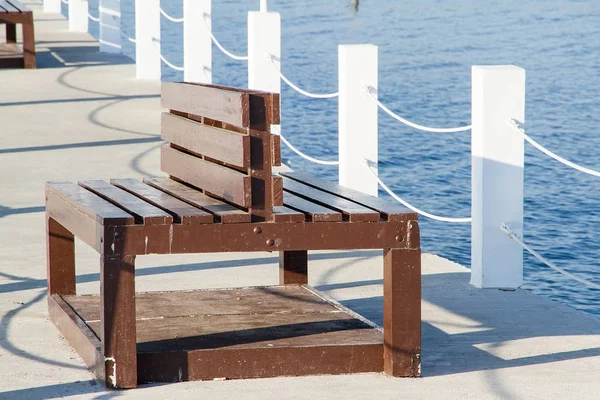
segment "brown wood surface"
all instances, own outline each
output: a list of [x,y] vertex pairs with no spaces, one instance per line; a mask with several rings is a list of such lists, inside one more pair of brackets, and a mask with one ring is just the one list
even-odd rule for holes
[[200,85],[195,85],[184,83],[162,82],[161,97],[162,107],[168,109],[187,113],[212,119],[234,125],[240,127],[248,127],[250,124],[249,105],[249,95],[245,93],[213,88]]
[[251,184],[251,178],[243,173],[234,170],[202,159],[182,152],[165,145],[161,149],[161,170],[171,176],[200,188],[228,201],[243,207],[249,207],[252,201]]
[[59,211],[63,215],[67,214],[70,207],[102,224],[111,225],[133,225],[135,222],[133,216],[93,193],[71,182],[48,182],[46,185],[46,197],[47,201],[51,198],[56,198],[60,199],[67,204],[67,207]]
[[341,212],[348,221],[352,222],[379,221],[381,217],[379,213],[353,202],[301,183],[284,177],[284,190],[308,199],[313,202],[329,207]]
[[5,28],[6,34],[6,43],[13,43],[13,44],[17,42],[17,38],[16,25],[14,24],[6,24],[6,30]]
[[90,180],[86,181],[80,181],[79,185],[93,192],[99,196],[132,214],[138,224],[153,225],[159,225],[172,224],[173,218],[170,214],[159,208],[135,196],[128,192],[101,180]]
[[308,284],[308,252],[305,250],[300,250],[298,251],[281,251],[279,254],[279,283],[282,285],[297,284]]
[[75,242],[74,235],[68,230],[51,217],[46,216],[47,257],[47,276],[48,294],[73,295],[76,293],[75,266]]
[[273,222],[281,222],[279,223],[292,222],[297,223],[306,221],[306,217],[304,213],[295,210],[284,206],[274,206],[273,211],[272,218]]
[[383,314],[384,326],[384,372],[391,376],[419,376],[421,368],[421,250],[399,249],[384,249],[384,310]]
[[104,358],[101,351],[101,343],[98,337],[60,295],[50,295],[48,298],[48,308],[49,318],[82,359],[87,367],[93,372],[97,379],[105,382]]
[[105,371],[107,386],[115,388],[133,388],[137,386],[136,320],[135,309],[135,274],[134,270],[135,256],[127,256],[120,258],[105,257],[101,257],[100,275],[101,293],[100,297],[101,319],[95,331],[101,339],[105,365]]
[[310,201],[289,192],[284,192],[284,205],[291,208],[306,213],[306,214],[310,222],[339,222],[343,219],[341,213],[332,209]]
[[383,215],[384,218],[392,221],[411,220],[417,219],[417,215],[407,208],[396,202],[392,202],[341,186],[323,179],[318,178],[308,174],[300,172],[282,172],[281,175],[294,180],[335,195],[354,202],[379,212]]
[[221,161],[225,163],[244,168],[250,167],[250,137],[248,136],[207,125],[169,113],[162,113],[161,136],[164,140],[195,153]]
[[276,134],[278,135],[272,135],[271,141],[272,147],[272,165],[275,166],[281,166],[281,139],[280,135]]
[[146,177],[144,182],[181,200],[203,209],[215,215],[221,223],[227,224],[234,223],[243,223],[250,222],[250,214],[231,205],[208,196],[196,189],[187,186],[174,180],[166,178],[152,178]]
[[116,186],[143,199],[145,201],[163,210],[173,216],[175,222],[190,225],[204,224],[213,222],[213,215],[194,206],[142,182],[135,179],[112,179],[111,184]]

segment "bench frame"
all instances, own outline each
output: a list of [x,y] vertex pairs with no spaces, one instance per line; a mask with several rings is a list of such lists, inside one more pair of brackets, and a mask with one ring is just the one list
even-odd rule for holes
[[[36,54],[33,15],[32,11],[18,1],[14,0],[0,0],[0,24],[6,24],[6,44],[1,46],[15,53],[15,57],[0,57],[0,68],[15,68],[36,69]],[[23,41],[23,54],[17,56],[17,36],[16,27],[17,23],[22,25]]]

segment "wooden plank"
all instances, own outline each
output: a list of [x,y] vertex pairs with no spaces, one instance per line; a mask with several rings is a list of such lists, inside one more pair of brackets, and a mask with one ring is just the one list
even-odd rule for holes
[[300,212],[284,206],[273,206],[273,222],[306,222],[306,217],[304,213]]
[[190,225],[204,224],[213,222],[213,215],[189,204],[166,193],[135,179],[112,179],[110,183],[136,196],[153,205],[162,209],[173,216],[175,222]]
[[162,107],[168,109],[192,114],[205,117],[241,127],[248,127],[250,124],[249,105],[249,94],[227,90],[208,87],[201,85],[195,85],[184,83],[162,82],[161,97]]
[[142,200],[141,199],[102,180],[79,181],[79,185],[93,192],[99,196],[125,210],[133,215],[136,219],[136,223],[148,225],[159,225],[172,224],[173,218],[170,214],[155,206]]
[[135,221],[133,216],[93,193],[71,182],[48,182],[46,185],[46,197],[52,196],[57,197],[63,200],[70,206],[101,224],[110,225],[133,225]]
[[297,251],[280,251],[279,256],[279,281],[280,285],[308,284],[308,250],[299,250]]
[[75,239],[73,234],[50,216],[46,216],[47,278],[48,294],[70,295],[76,293],[75,251]]
[[183,201],[203,209],[215,215],[221,223],[227,224],[234,223],[245,223],[250,222],[250,214],[235,207],[223,202],[208,196],[197,190],[184,185],[171,179],[165,178],[144,178],[143,181],[148,184]]
[[283,180],[281,176],[272,176],[272,188],[273,206],[282,206],[283,204],[284,191],[283,188]]
[[391,221],[410,220],[416,220],[418,215],[407,208],[396,202],[392,202],[376,197],[348,188],[339,185],[301,172],[283,172],[281,175],[310,186],[343,198],[380,212],[386,219]]
[[252,202],[251,191],[251,178],[243,173],[202,159],[182,152],[166,145],[161,148],[161,170],[171,176],[209,192],[228,201],[243,207],[250,207]]
[[271,143],[272,147],[272,165],[275,166],[281,166],[281,139],[280,135],[272,135]]
[[329,208],[313,202],[304,199],[289,192],[284,192],[284,204],[286,206],[304,213],[306,213],[309,221],[314,222],[341,222],[343,219],[341,213]]
[[380,220],[380,214],[370,209],[353,202],[320,190],[314,187],[308,186],[288,178],[284,178],[284,190],[303,197],[321,205],[329,207],[341,212],[351,222],[363,222],[368,221],[372,222]]
[[250,166],[250,136],[244,135],[200,123],[168,113],[163,113],[161,124],[161,136],[164,140],[195,153],[203,155],[238,167],[247,168]]

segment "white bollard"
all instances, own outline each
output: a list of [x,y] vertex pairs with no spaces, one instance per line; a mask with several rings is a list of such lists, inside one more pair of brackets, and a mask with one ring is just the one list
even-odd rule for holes
[[365,44],[363,45],[340,45],[338,50],[339,60],[339,184],[374,196],[378,194],[378,182],[363,160],[368,160],[372,166],[373,173],[377,171],[378,153],[378,107],[375,100],[370,96],[367,88],[373,88],[375,97],[378,84],[378,46]]
[[161,21],[160,12],[160,0],[135,0],[136,50],[136,77],[139,79],[150,79],[161,80],[161,61],[160,57],[161,47],[161,32],[160,25]]
[[260,0],[260,6],[259,10],[262,12],[266,12],[268,11],[267,6],[267,0]]
[[[281,47],[281,29],[280,14],[276,12],[248,12],[248,83],[249,89],[261,90],[276,93],[281,93],[281,81],[277,71],[280,67]],[[269,60],[270,55],[274,56],[273,61]]]
[[507,223],[514,231],[522,232],[523,220],[523,191],[524,141],[522,137],[511,130],[509,123],[512,118],[524,123],[525,91],[525,70],[515,66],[472,66],[472,211],[471,284],[479,288],[517,288],[523,283],[523,257],[522,248],[500,230],[501,223]]
[[183,4],[184,26],[184,81],[198,83],[212,83],[212,40],[209,33],[211,29],[211,0],[184,0]]
[[69,16],[69,30],[77,32],[88,32],[88,0],[69,0],[68,4]]
[[121,53],[121,19],[121,7],[120,0],[100,0],[99,3],[99,44],[100,51],[107,53]]
[[43,0],[43,12],[46,13],[56,13],[60,14],[61,12],[61,1],[59,0]]

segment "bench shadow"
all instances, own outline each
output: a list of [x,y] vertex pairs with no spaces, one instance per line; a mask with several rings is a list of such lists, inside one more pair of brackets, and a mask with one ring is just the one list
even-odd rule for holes
[[40,46],[36,51],[36,63],[38,69],[70,67],[96,66],[101,65],[117,65],[134,64],[134,60],[129,57],[122,54],[103,53],[99,51],[99,47],[94,45],[81,45],[76,43],[72,45],[62,46]]

